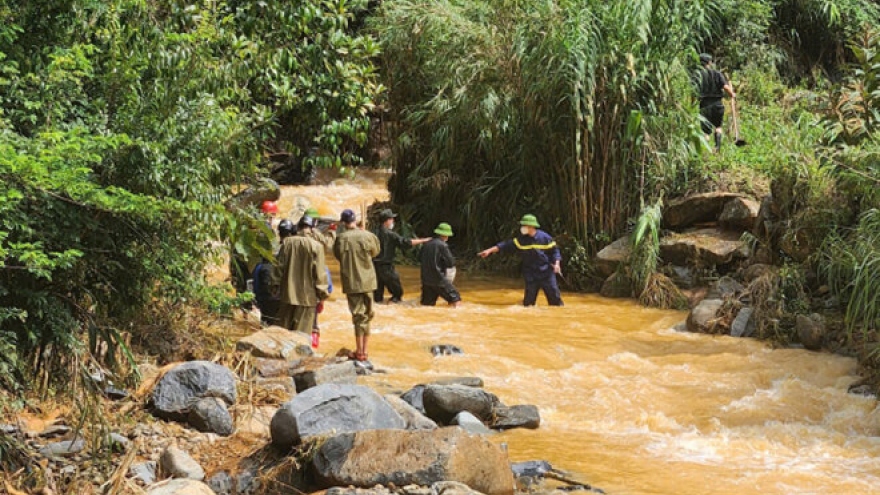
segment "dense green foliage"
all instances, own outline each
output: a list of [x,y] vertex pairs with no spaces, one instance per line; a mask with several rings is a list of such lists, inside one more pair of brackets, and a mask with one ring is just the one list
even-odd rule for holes
[[237,232],[259,230],[260,222],[246,214],[226,211],[222,205],[233,185],[256,178],[263,154],[282,151],[297,155],[311,149],[310,159],[318,165],[359,163],[357,150],[366,140],[367,115],[380,88],[376,82],[371,58],[378,52],[370,38],[353,34],[350,25],[367,2],[338,0],[239,2],[49,0],[41,2],[17,2],[0,0],[0,305],[0,386],[13,389],[25,384],[21,363],[34,364],[48,376],[70,351],[107,349],[106,360],[116,361],[122,331],[143,318],[149,304],[166,308],[199,299],[222,306],[223,291],[205,288],[204,266],[218,252],[216,240],[248,241]]

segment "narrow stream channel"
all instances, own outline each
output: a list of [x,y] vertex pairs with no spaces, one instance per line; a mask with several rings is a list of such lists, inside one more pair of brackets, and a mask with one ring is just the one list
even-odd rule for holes
[[[540,430],[516,430],[493,436],[494,441],[506,443],[512,461],[543,459],[614,495],[865,494],[880,493],[880,412],[876,399],[847,394],[847,386],[857,379],[854,359],[796,349],[772,349],[759,341],[674,332],[670,327],[685,318],[687,313],[647,309],[629,301],[610,300],[593,295],[565,294],[565,308],[549,308],[541,297],[536,309],[517,306],[522,296],[521,281],[459,272],[456,282],[465,303],[459,309],[418,307],[418,270],[414,267],[399,267],[405,287],[404,304],[378,306],[369,353],[375,366],[388,372],[363,379],[368,385],[391,391],[403,391],[416,384],[452,376],[478,376],[505,404],[536,404],[544,420]],[[288,212],[298,196],[306,198],[325,216],[337,216],[342,209],[387,198],[384,173],[375,173],[350,181],[336,180],[320,186],[284,188],[280,207]],[[321,317],[321,352],[332,353],[341,346],[353,347],[353,333],[344,296],[338,292],[333,295]],[[454,344],[464,349],[465,355],[433,357],[429,348],[435,344]],[[330,260],[334,276],[338,282],[338,266]]]

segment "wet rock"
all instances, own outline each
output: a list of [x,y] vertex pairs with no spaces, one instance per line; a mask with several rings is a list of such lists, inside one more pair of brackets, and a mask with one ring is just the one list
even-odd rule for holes
[[233,430],[233,420],[225,403],[221,399],[213,397],[208,397],[197,400],[188,413],[188,423],[196,429],[202,432],[212,432],[222,436],[228,436],[232,434]]
[[874,396],[875,392],[874,388],[871,384],[869,379],[863,378],[851,384],[848,388],[848,393],[865,396]]
[[627,260],[630,255],[631,249],[629,235],[618,239],[603,248],[596,255],[596,262],[595,266],[599,274],[603,277],[608,277],[617,271],[618,266]]
[[406,427],[406,422],[385,400],[370,388],[357,385],[324,384],[309,389],[299,394],[283,405],[273,417],[270,426],[272,443],[278,447],[284,449],[299,444],[302,438],[332,432],[349,432],[372,429],[402,429]]
[[672,327],[673,330],[677,332],[684,332],[688,331],[688,329],[686,321],[684,322],[680,322],[676,324]]
[[796,261],[803,262],[807,260],[813,252],[815,252],[822,240],[813,238],[816,237],[811,231],[803,228],[797,228],[793,230],[789,229],[781,238],[779,244],[780,249]]
[[797,315],[795,322],[795,330],[801,342],[806,349],[816,351],[822,348],[826,333],[825,323],[821,315],[814,313],[809,316],[803,315]]
[[[176,447],[171,446],[164,450],[160,456],[159,461],[159,470],[164,474],[173,478],[179,478],[202,481],[205,477],[205,473],[201,465],[186,452]],[[168,492],[172,494],[178,492]]]
[[408,391],[401,395],[401,399],[406,402],[422,414],[425,414],[425,410],[423,401],[423,397],[425,386],[420,384],[415,386]]
[[513,493],[514,482],[506,454],[502,449],[480,436],[469,435],[459,427],[428,430],[375,430],[341,434],[328,439],[318,450],[312,461],[319,486],[342,486],[371,487],[378,484],[402,486],[411,484],[428,485],[443,481],[455,481],[463,483],[475,490],[490,495],[508,495]]
[[224,471],[219,471],[209,478],[207,482],[208,487],[217,495],[234,495],[235,491],[235,482],[228,472]]
[[762,263],[754,263],[743,270],[742,275],[743,280],[747,283],[749,283],[761,277],[771,273],[775,273],[777,270],[774,266]]
[[84,450],[85,446],[85,441],[81,438],[76,438],[78,439],[55,442],[49,444],[39,449],[40,454],[45,457],[67,457],[75,455]]
[[740,194],[725,192],[710,192],[672,200],[663,210],[662,224],[665,228],[674,229],[686,228],[698,223],[714,222],[718,219],[727,203],[736,198],[742,198]]
[[279,359],[294,359],[300,356],[312,356],[310,345],[310,336],[299,332],[290,331],[282,327],[272,326],[240,339],[236,345],[237,350],[250,353],[255,357]]
[[479,388],[469,387],[458,385],[427,385],[423,394],[423,403],[427,416],[440,424],[449,424],[459,412],[468,411],[482,420],[491,420],[493,410],[499,403],[497,396]]
[[718,310],[722,307],[723,303],[720,299],[704,299],[689,313],[687,320],[687,331],[704,333],[709,332],[713,326],[712,322],[716,318]]
[[432,355],[436,357],[444,355],[460,355],[464,354],[463,350],[455,345],[447,344],[440,344],[438,345],[433,345],[430,350]]
[[367,376],[371,374],[376,371],[372,363],[368,359],[363,361],[352,361],[357,375],[360,376]]
[[718,219],[720,225],[724,228],[742,230],[750,230],[754,227],[760,208],[760,203],[754,200],[742,197],[738,197],[730,200],[725,204],[721,213]]
[[206,485],[200,481],[189,479],[171,479],[153,485],[147,488],[146,495],[215,495],[213,491]]
[[600,294],[604,297],[611,298],[629,298],[633,296],[633,288],[630,279],[622,273],[618,272],[611,275],[604,281],[600,290]]
[[531,405],[515,405],[513,406],[504,406],[496,408],[494,413],[495,419],[491,426],[495,429],[499,429],[503,430],[517,428],[537,429],[540,425],[541,420],[537,406]]
[[743,307],[737,314],[731,325],[730,335],[734,337],[750,337],[754,335],[756,328],[756,322],[754,316],[754,309],[750,307]]
[[664,261],[678,265],[695,265],[704,267],[725,265],[736,259],[746,258],[748,253],[746,244],[740,238],[740,233],[722,230],[715,228],[703,228],[665,236],[660,240],[660,256]]
[[708,299],[724,299],[734,297],[741,293],[745,288],[743,285],[731,277],[725,276],[717,280],[711,287],[706,297]]
[[216,397],[220,398],[230,405],[235,403],[236,397],[236,378],[230,370],[221,365],[205,361],[192,361],[177,366],[167,372],[156,385],[152,394],[153,413],[160,418],[184,421],[189,412],[189,408],[197,399],[205,397]]
[[148,461],[131,465],[129,469],[129,476],[132,478],[141,482],[145,485],[151,485],[156,481],[157,467],[157,463],[154,461]]
[[297,393],[303,392],[308,389],[319,385],[332,383],[353,385],[357,383],[357,373],[354,364],[350,361],[338,363],[324,365],[316,369],[309,369],[294,372],[293,377]]
[[450,378],[441,379],[431,382],[431,384],[438,385],[460,385],[481,388],[485,385],[482,379],[478,377],[452,377]]
[[548,461],[542,460],[533,460],[529,461],[511,463],[511,470],[516,478],[525,477],[539,477],[549,472],[553,471],[553,467]]
[[469,433],[477,435],[486,435],[496,433],[490,429],[479,419],[469,412],[465,411],[460,412],[451,420],[450,425],[459,426]]
[[383,397],[388,403],[404,420],[406,424],[405,428],[409,430],[420,429],[433,429],[439,427],[436,423],[398,396],[391,394],[387,394]]

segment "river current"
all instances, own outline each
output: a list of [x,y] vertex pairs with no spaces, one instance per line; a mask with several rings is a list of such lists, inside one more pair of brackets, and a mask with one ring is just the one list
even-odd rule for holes
[[[369,352],[372,363],[384,372],[361,379],[367,384],[386,391],[405,391],[413,385],[455,376],[478,376],[506,405],[533,404],[539,407],[543,423],[538,430],[515,430],[491,436],[492,442],[505,443],[512,461],[542,459],[613,495],[880,494],[880,410],[875,398],[847,394],[847,387],[857,379],[854,359],[799,349],[774,349],[756,340],[676,332],[671,328],[687,316],[684,312],[646,309],[633,302],[564,292],[565,308],[548,307],[540,294],[537,307],[522,308],[522,281],[459,271],[455,282],[465,302],[460,308],[418,306],[418,268],[399,267],[405,291],[402,305],[377,305]],[[322,185],[283,188],[280,210],[285,213],[304,200],[318,208],[321,215],[337,217],[343,208],[361,209],[363,205],[387,199],[386,174],[377,171],[351,180],[318,179]],[[354,337],[345,299],[339,284],[321,316],[321,352],[330,353],[343,346],[354,348]],[[453,344],[463,349],[464,355],[433,357],[429,349],[434,344]],[[338,283],[338,267],[330,255],[328,262]]]

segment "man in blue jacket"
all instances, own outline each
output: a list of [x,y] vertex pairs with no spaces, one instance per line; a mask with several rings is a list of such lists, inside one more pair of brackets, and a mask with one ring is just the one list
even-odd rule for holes
[[483,258],[498,252],[519,253],[523,263],[522,268],[525,281],[524,306],[533,306],[536,302],[538,290],[542,289],[550,306],[564,306],[556,279],[556,274],[561,274],[561,256],[558,248],[552,237],[544,231],[539,229],[540,225],[533,214],[525,214],[520,221],[520,234],[513,239],[503,241],[488,249],[481,251],[478,255]]

